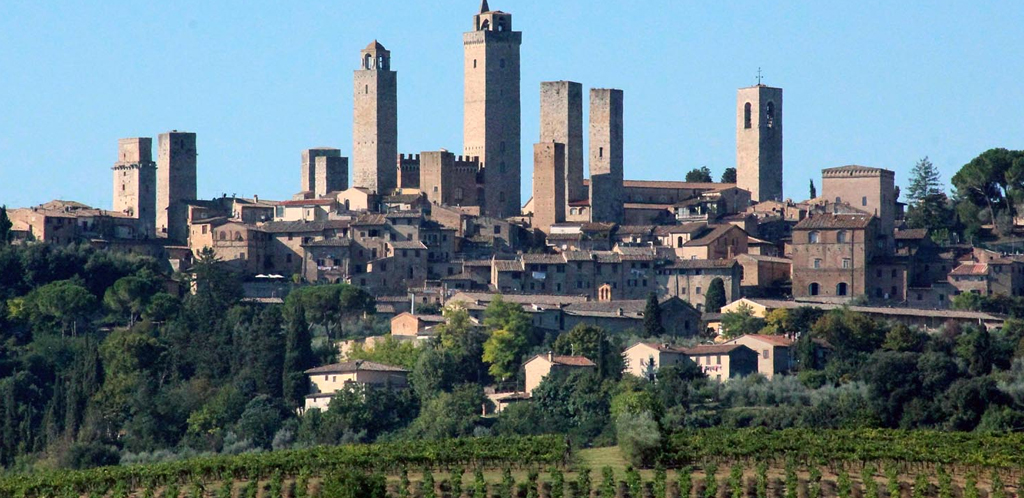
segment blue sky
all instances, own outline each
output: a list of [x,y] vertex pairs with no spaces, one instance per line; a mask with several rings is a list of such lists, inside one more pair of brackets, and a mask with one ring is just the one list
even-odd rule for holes
[[[351,152],[352,72],[358,65],[358,51],[376,38],[390,50],[399,81],[399,151],[462,150],[462,34],[479,5],[475,0],[415,2],[240,2],[33,2],[16,0],[5,4],[0,32],[0,203],[21,207],[63,197],[109,208],[117,138],[152,135],[173,129],[198,132],[200,197],[224,193],[283,200],[299,189],[299,151],[312,146],[333,146]],[[627,179],[682,179],[688,169],[706,164],[717,175],[735,162],[735,89],[753,84],[759,66],[767,84],[785,88],[785,196],[806,198],[808,177],[820,183],[820,168],[853,163],[894,169],[902,186],[916,160],[928,154],[947,180],[958,168],[988,147],[1024,148],[1024,2],[962,1],[882,2],[659,1],[630,2],[491,0],[490,7],[513,13],[515,29],[523,31],[522,61],[524,201],[529,197],[532,147],[538,136],[539,81],[569,79],[590,87],[617,87],[625,91],[625,165]]]

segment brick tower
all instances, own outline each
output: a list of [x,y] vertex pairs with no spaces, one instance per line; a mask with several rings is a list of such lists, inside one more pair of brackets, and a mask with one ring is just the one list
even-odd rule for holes
[[616,89],[591,89],[590,95],[589,154],[590,186],[590,195],[592,214],[592,221],[622,223],[624,216],[623,203],[625,199],[623,183],[623,91]]
[[565,197],[565,169],[567,152],[564,144],[553,142],[543,142],[534,145],[533,196],[533,226],[546,234],[550,234],[550,228],[552,224],[564,222],[567,204]]
[[484,0],[479,13],[473,17],[473,31],[464,33],[464,155],[479,157],[483,175],[484,214],[497,217],[505,217],[519,214],[521,206],[521,159],[520,52],[522,33],[512,30],[512,15],[501,11],[491,11]]
[[565,164],[565,202],[585,200],[588,196],[583,184],[583,163],[582,84],[568,81],[541,82],[540,143],[555,142],[564,144],[566,153]]
[[118,158],[113,167],[113,210],[138,218],[137,235],[144,238],[151,238],[155,236],[156,218],[156,163],[152,161],[152,138],[126,138],[118,140]]
[[360,68],[354,72],[353,166],[353,186],[366,188],[377,193],[384,193],[397,187],[397,73],[390,68],[390,52],[376,40],[361,51]]
[[782,200],[783,150],[783,138],[782,89],[759,84],[752,87],[738,89],[737,95],[737,129],[736,133],[737,173],[737,186],[751,192],[751,200],[757,202],[772,200]]
[[178,243],[186,243],[188,236],[188,207],[186,203],[197,199],[197,166],[196,133],[174,131],[158,135],[157,186],[157,234]]

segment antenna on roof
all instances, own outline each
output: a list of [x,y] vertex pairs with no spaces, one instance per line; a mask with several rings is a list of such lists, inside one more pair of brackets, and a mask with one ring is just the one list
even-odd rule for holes
[[759,67],[757,73],[757,77],[758,85],[759,87],[762,83],[762,71],[760,67]]

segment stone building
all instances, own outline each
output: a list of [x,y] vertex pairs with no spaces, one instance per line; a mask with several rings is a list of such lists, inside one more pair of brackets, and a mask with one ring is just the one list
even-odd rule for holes
[[591,220],[597,222],[609,222],[622,223],[624,219],[623,203],[625,199],[623,185],[623,91],[615,89],[591,89],[590,96],[589,155]]
[[520,49],[523,34],[512,29],[512,14],[499,11],[492,11],[484,0],[478,14],[473,16],[473,30],[464,34],[464,155],[480,157],[484,187],[483,198],[484,214],[493,217],[504,217],[516,215],[521,211],[521,156]]
[[752,87],[738,89],[737,95],[737,117],[736,144],[737,162],[737,187],[751,192],[751,199],[756,202],[782,200],[783,156],[783,138],[782,89],[759,84]]
[[330,193],[343,191],[348,188],[348,158],[342,157],[340,149],[321,147],[303,150],[301,156],[301,189],[300,194],[304,197],[321,198],[326,196]]
[[325,411],[329,408],[330,402],[337,392],[351,385],[369,388],[379,388],[404,389],[408,387],[408,371],[394,366],[362,360],[355,360],[346,362],[318,367],[306,371],[305,374],[309,377],[310,393],[306,396],[303,411],[315,408]]
[[533,227],[547,234],[551,232],[551,225],[565,221],[566,201],[566,147],[563,143],[548,142],[534,144],[533,203]]
[[822,296],[831,297],[850,297],[860,295],[874,296],[876,288],[881,290],[884,298],[902,300],[904,295],[906,272],[904,268],[883,264],[885,253],[876,243],[878,219],[872,216],[820,214],[806,218],[794,227],[790,249],[791,253],[793,293],[794,297]]
[[895,247],[894,235],[897,210],[896,190],[893,171],[880,168],[851,165],[833,168],[827,168],[822,171],[822,197],[827,201],[833,201],[837,204],[845,203],[856,209],[866,212],[878,218],[878,229],[879,239],[884,245],[884,250],[892,252]]
[[656,283],[659,297],[675,296],[690,303],[700,311],[704,310],[706,292],[715,278],[721,278],[724,285],[727,303],[739,299],[741,292],[742,267],[735,260],[701,260],[678,260],[659,268],[655,273]]
[[376,40],[361,51],[360,68],[354,72],[353,164],[353,186],[367,189],[372,193],[383,195],[397,186],[397,174],[395,162],[398,153],[397,142],[397,74],[390,68],[390,52]]
[[166,237],[175,243],[183,244],[187,241],[189,233],[187,202],[197,200],[197,162],[196,133],[173,131],[158,135],[157,188],[156,229],[158,236]]
[[156,164],[152,159],[152,138],[140,137],[138,138],[125,138],[118,141],[118,158],[113,167],[113,211],[122,213],[138,220],[136,235],[145,238],[155,237],[156,227]]
[[549,353],[536,355],[524,363],[525,377],[525,392],[531,394],[541,383],[545,377],[554,371],[570,371],[578,369],[596,369],[596,364],[584,356],[572,356],[558,355],[548,352]]
[[582,85],[576,82],[566,81],[540,82],[540,143],[555,142],[565,145],[564,198],[567,203],[587,200],[588,193],[583,184],[584,159],[583,154],[583,132]]
[[477,174],[479,162],[477,157],[456,156],[452,153],[445,150],[424,152],[418,155],[419,161],[419,189],[426,194],[428,201],[433,204],[456,206],[478,204],[477,193]]

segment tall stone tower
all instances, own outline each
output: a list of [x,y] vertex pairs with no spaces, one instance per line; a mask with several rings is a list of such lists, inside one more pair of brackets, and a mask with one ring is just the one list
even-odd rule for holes
[[353,166],[353,186],[366,188],[378,194],[397,188],[397,73],[390,68],[390,52],[376,40],[361,51],[360,68],[354,72]]
[[519,214],[521,206],[521,157],[520,52],[522,33],[512,30],[512,15],[501,11],[491,11],[484,0],[479,13],[473,17],[473,31],[464,33],[464,155],[479,157],[483,175],[484,215],[503,217]]
[[565,171],[567,151],[564,144],[553,142],[543,142],[534,145],[533,194],[533,226],[549,235],[551,225],[557,223],[564,222],[567,203],[565,197],[566,189],[565,182],[566,176]]
[[540,143],[555,142],[565,144],[565,202],[586,200],[588,196],[583,184],[583,153],[582,84],[570,81],[541,82]]
[[339,149],[324,147],[319,147],[303,150],[301,156],[301,191],[306,192],[314,198],[320,198],[331,192],[345,190],[348,185],[348,158],[342,157]]
[[147,238],[155,237],[156,217],[156,163],[152,161],[152,138],[126,138],[118,140],[118,158],[113,167],[113,210],[124,213],[139,220],[137,227],[139,237]]
[[186,203],[197,198],[197,166],[196,133],[174,131],[158,135],[157,186],[157,234],[178,243],[186,243],[188,238],[188,207]]
[[624,217],[623,156],[623,91],[616,89],[591,89],[590,96],[589,153],[590,193],[592,221],[622,223]]
[[737,186],[751,192],[751,200],[758,202],[770,200],[782,200],[783,150],[783,138],[782,89],[760,85],[739,89],[737,93]]

